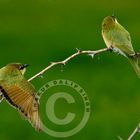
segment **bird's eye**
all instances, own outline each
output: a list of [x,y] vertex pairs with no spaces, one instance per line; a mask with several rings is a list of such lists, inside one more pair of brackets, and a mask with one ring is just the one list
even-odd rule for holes
[[24,65],[21,65],[19,68],[19,70],[21,70],[25,68]]
[[28,64],[22,64],[19,68],[19,70],[21,70],[29,66]]

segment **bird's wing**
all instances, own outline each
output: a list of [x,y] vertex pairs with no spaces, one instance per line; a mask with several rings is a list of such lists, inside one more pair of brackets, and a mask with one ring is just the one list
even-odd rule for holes
[[38,99],[35,94],[35,91],[31,84],[25,80],[21,80],[23,81],[16,83],[16,82],[13,84],[9,84],[5,82],[1,82],[0,85],[0,89],[8,103],[14,107],[15,108],[19,110],[25,117],[25,118],[29,120],[29,121],[37,131],[41,131],[41,122],[39,114],[39,104]]
[[119,49],[128,55],[134,55],[135,53],[131,42],[131,38],[129,32],[122,27],[118,29],[116,29],[111,33],[112,37],[113,46]]

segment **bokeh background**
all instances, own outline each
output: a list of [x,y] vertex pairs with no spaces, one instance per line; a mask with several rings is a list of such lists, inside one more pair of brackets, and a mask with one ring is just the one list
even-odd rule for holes
[[[126,27],[131,34],[133,45],[136,51],[140,50],[140,33],[139,29],[140,21],[139,15],[140,11],[139,7],[140,3],[138,0],[118,0],[116,1],[104,0],[37,0],[0,0],[0,67],[12,62],[21,62],[30,64],[26,76],[27,79],[41,70],[52,61],[62,60],[75,52],[75,48],[79,48],[85,50],[91,49],[92,50],[100,49],[105,47],[101,34],[101,23],[104,17],[113,13],[115,13],[122,25]],[[44,84],[49,81],[56,79],[68,79],[74,81],[84,88],[87,93],[91,103],[91,115],[86,127],[74,136],[62,139],[71,140],[117,140],[117,136],[120,136],[126,139],[140,121],[140,82],[127,60],[122,56],[109,52],[96,56],[93,60],[88,56],[83,55],[76,58],[62,68],[58,66],[50,70],[44,74],[44,78],[39,78],[32,81],[37,90]],[[9,106],[5,101],[0,104],[0,140],[33,140],[39,140],[57,140],[62,138],[55,138],[43,133],[37,133],[27,121],[22,120],[18,112]],[[68,108],[61,108],[56,114],[61,117],[61,112]],[[140,134],[134,139],[139,140],[140,138]],[[61,105],[65,106],[66,103],[62,101]],[[40,102],[45,102],[42,97]],[[77,112],[81,113],[77,108]]]

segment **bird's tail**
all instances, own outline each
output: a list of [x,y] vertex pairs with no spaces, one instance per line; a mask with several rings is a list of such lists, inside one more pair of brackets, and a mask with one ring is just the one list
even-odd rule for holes
[[138,62],[138,57],[134,57],[136,56],[132,57],[129,57],[129,60],[134,70],[139,78],[140,78],[140,70]]

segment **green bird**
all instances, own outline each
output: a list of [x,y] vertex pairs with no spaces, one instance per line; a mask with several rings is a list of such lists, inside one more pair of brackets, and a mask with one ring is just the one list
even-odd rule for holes
[[13,63],[11,63],[0,69],[0,101],[5,100],[13,107],[19,111],[32,125],[37,131],[41,131],[42,130],[40,117],[39,112],[39,99],[36,93],[37,93],[33,85],[27,81],[24,77],[24,74],[26,70],[27,64]]
[[139,78],[140,78],[140,69],[138,63],[138,56],[136,52],[134,50],[131,42],[131,38],[129,33],[123,26],[118,23],[117,19],[113,16],[109,16],[105,17],[102,23],[102,35],[105,43],[107,47],[120,54],[127,58],[130,62],[132,66]]

